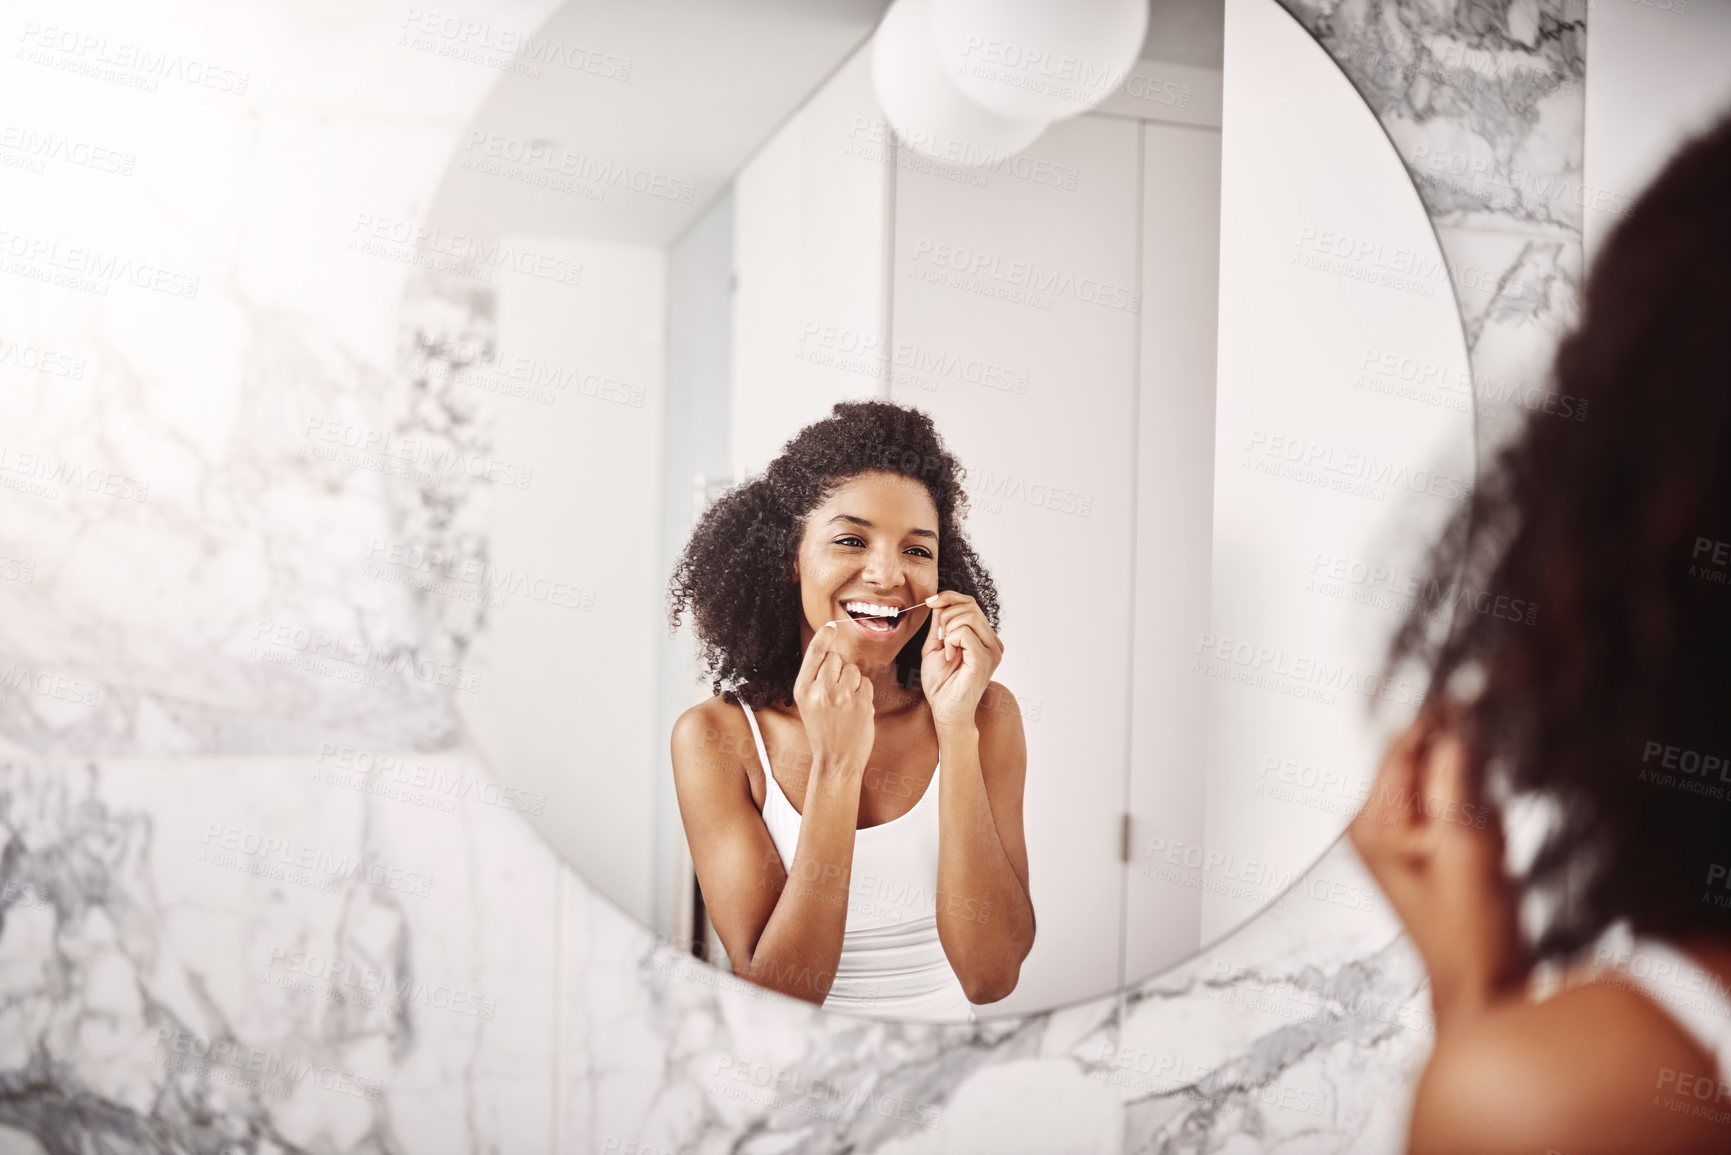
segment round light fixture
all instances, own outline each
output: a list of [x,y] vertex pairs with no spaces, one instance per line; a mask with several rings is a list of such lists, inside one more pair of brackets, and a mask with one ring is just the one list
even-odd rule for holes
[[932,0],[934,45],[946,75],[970,100],[995,113],[1012,119],[1050,121],[1076,115],[1094,106],[1120,86],[1139,55],[1148,27],[1148,0]]
[[945,73],[934,43],[932,0],[895,0],[884,16],[874,37],[872,67],[875,92],[888,120],[902,142],[923,155],[961,166],[989,166],[1028,147],[1044,130],[1046,121],[1001,115],[968,98]]

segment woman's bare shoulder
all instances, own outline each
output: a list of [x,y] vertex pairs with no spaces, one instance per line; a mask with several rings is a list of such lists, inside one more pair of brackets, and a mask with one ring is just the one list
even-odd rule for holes
[[1011,720],[1019,722],[1025,717],[1026,709],[1013,693],[1003,684],[994,680],[989,683],[976,709],[976,724],[983,734],[988,726],[996,727]]
[[718,695],[687,708],[674,723],[671,741],[674,771],[676,776],[702,769],[719,769],[755,764],[754,742],[743,709]]
[[1439,1040],[1417,1088],[1413,1107],[1410,1154],[1492,1155],[1554,1151],[1567,1155],[1619,1152],[1687,1153],[1725,1150],[1731,1127],[1689,1111],[1696,1100],[1673,1093],[1705,1075],[1712,1090],[1715,1062],[1667,1013],[1641,993],[1613,981],[1589,981],[1541,1001],[1510,1000]]

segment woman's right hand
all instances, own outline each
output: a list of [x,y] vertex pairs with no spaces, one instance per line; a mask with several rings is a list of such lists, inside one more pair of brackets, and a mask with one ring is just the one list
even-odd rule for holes
[[1457,731],[1456,710],[1447,706],[1428,709],[1391,745],[1364,806],[1348,827],[1348,837],[1404,924],[1429,973],[1438,1032],[1519,991],[1530,967],[1519,928],[1517,900],[1504,874],[1504,835],[1500,816],[1474,778],[1471,753]]
[[873,684],[843,652],[844,643],[836,626],[831,623],[817,630],[807,648],[793,691],[810,746],[814,768],[863,775],[874,741],[875,720]]

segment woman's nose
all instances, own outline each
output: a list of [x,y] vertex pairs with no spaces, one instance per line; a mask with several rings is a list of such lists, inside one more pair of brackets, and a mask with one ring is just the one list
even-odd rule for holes
[[882,546],[869,550],[862,576],[870,583],[884,589],[892,589],[901,584],[903,563],[900,554],[889,546]]

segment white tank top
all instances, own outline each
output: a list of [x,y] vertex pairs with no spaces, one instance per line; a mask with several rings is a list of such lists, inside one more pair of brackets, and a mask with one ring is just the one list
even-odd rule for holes
[[[941,758],[928,786],[911,810],[888,822],[856,831],[844,936],[834,982],[823,1004],[824,1008],[883,1018],[952,1022],[974,1021],[974,1012],[939,940],[935,915],[940,825],[938,791]],[[767,782],[762,815],[785,869],[791,868],[802,820],[777,783],[754,712],[744,705]]]

